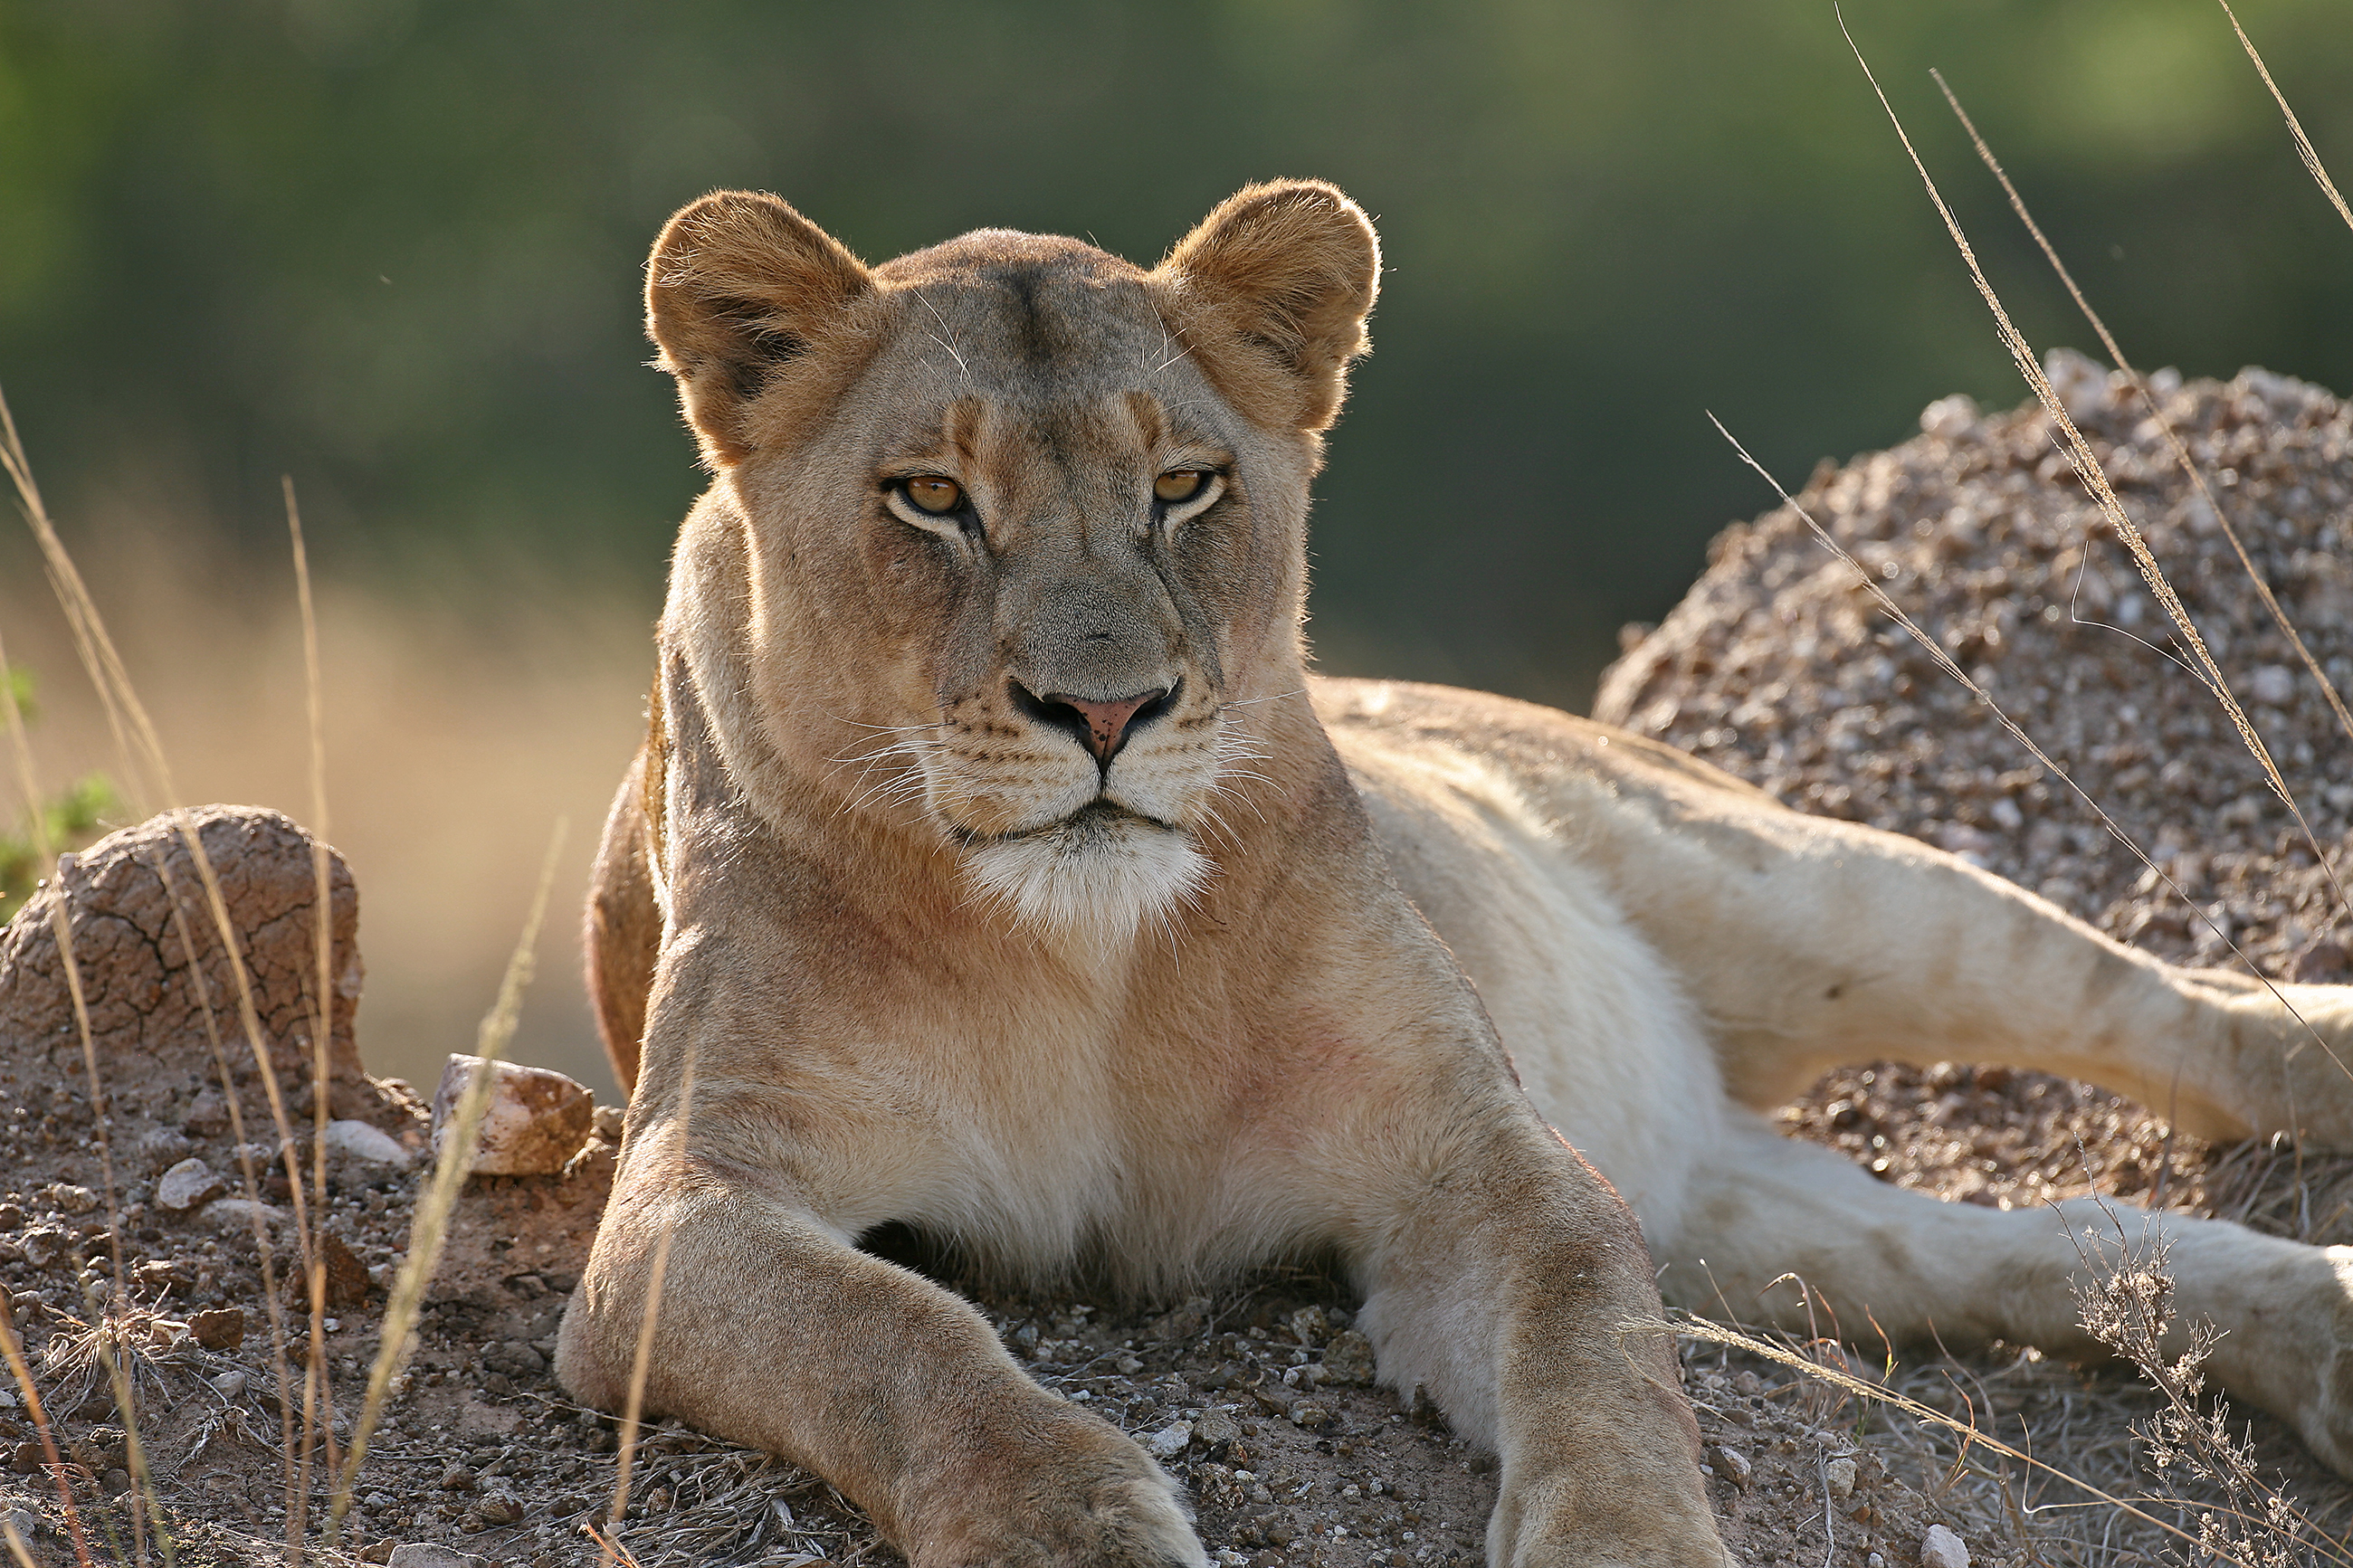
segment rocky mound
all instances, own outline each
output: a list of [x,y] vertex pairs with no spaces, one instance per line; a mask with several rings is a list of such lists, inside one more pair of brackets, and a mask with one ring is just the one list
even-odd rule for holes
[[[2134,564],[2056,448],[2054,426],[2037,405],[1989,416],[1959,397],[1931,405],[1918,439],[1815,474],[1799,501],[2216,921],[2220,932],[2144,894],[2145,867],[1876,605],[1852,568],[1786,507],[1720,534],[1700,583],[1604,676],[1594,715],[1688,749],[1804,809],[1909,833],[1956,851],[2165,956],[2209,964],[2230,957],[2223,936],[2273,973],[2334,981],[2351,971],[2345,907],[2221,706],[2194,675]],[[2323,850],[2336,855],[2353,824],[2353,741],[2266,610],[2217,518],[2175,464],[2157,422],[2126,386],[2078,355],[2059,353],[2050,368],[2114,484],[2295,791]],[[2228,384],[2160,377],[2161,405],[2291,622],[2339,690],[2353,689],[2353,413],[2318,387],[2251,369]]]
[[[2258,593],[2222,525],[2226,521],[2329,681],[2353,697],[2353,409],[2318,387],[2252,368],[2227,383],[2151,378],[2163,413],[2206,475],[2221,517],[2179,468],[2158,424],[2122,378],[2063,350],[2047,369],[2282,772],[2312,830],[2308,840],[2189,662],[2131,558],[2056,448],[2054,424],[2036,404],[1989,415],[1963,397],[1930,405],[1917,439],[1814,473],[1799,502],[2188,895],[2189,908],[1887,614],[1849,565],[1786,506],[1718,536],[1705,574],[1660,626],[1627,628],[1625,655],[1603,678],[1595,715],[1686,749],[1799,808],[1917,836],[2021,883],[2118,937],[2181,963],[2240,966],[2305,981],[2353,981],[2353,927],[2338,888],[2353,832],[2353,740]],[[1886,1177],[1959,1199],[2011,1206],[2093,1189],[2215,1213],[2317,1243],[2353,1243],[2353,1163],[2255,1146],[2208,1150],[2118,1098],[2035,1073],[1877,1063],[1835,1073],[1782,1116],[1788,1131],[1840,1147]],[[2283,1440],[2268,1444],[2316,1517],[2353,1518],[2353,1494]],[[2107,1474],[2124,1490],[2134,1485],[2128,1459]]]

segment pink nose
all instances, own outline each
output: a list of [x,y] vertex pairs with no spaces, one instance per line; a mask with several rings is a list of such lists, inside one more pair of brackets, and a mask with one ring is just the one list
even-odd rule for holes
[[1137,695],[1106,701],[1092,701],[1060,693],[1048,694],[1046,702],[1065,704],[1083,717],[1086,726],[1085,742],[1099,761],[1107,762],[1122,744],[1128,728],[1138,710],[1165,698],[1166,690],[1155,690]]

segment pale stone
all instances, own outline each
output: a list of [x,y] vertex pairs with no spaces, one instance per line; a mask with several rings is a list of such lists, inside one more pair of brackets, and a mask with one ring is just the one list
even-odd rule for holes
[[406,1169],[412,1160],[409,1152],[396,1139],[368,1122],[356,1120],[331,1121],[325,1131],[325,1146],[331,1153],[364,1163],[384,1166],[397,1170]]
[[396,1547],[388,1561],[388,1568],[491,1568],[488,1559],[431,1542],[407,1542]]
[[157,1179],[154,1200],[162,1208],[183,1214],[203,1206],[227,1193],[227,1183],[202,1160],[191,1157],[174,1164]]
[[1967,435],[1978,422],[1981,411],[1975,399],[1965,394],[1956,394],[1932,402],[1923,409],[1918,422],[1925,434],[1956,439]]
[[1192,1423],[1179,1420],[1145,1437],[1143,1446],[1156,1458],[1165,1460],[1173,1458],[1184,1451],[1191,1440],[1193,1430]]
[[1969,1568],[1970,1555],[1961,1537],[1947,1526],[1938,1524],[1930,1526],[1923,1540],[1920,1555],[1921,1568]]
[[556,1175],[591,1133],[595,1106],[591,1091],[573,1079],[553,1070],[502,1062],[488,1063],[477,1056],[452,1054],[435,1093],[432,1116],[433,1144],[437,1156],[454,1126],[461,1101],[478,1069],[487,1068],[490,1077],[489,1093],[468,1173],[507,1175]]

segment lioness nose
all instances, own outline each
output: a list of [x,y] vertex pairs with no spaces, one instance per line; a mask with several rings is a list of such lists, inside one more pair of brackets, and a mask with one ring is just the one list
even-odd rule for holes
[[1158,689],[1144,693],[1105,700],[1092,700],[1060,692],[1036,696],[1016,681],[1012,687],[1018,703],[1034,719],[1054,725],[1077,738],[1105,766],[1125,743],[1130,731],[1166,709],[1171,693],[1168,689]]

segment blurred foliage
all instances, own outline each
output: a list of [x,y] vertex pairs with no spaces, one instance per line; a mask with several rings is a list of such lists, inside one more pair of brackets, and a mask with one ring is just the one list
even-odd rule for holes
[[[1619,619],[1660,613],[1694,573],[1706,537],[1768,500],[1706,426],[1709,407],[1794,483],[1816,459],[1901,439],[1923,403],[1957,389],[2007,405],[2021,391],[1823,0],[873,0],[853,6],[748,0],[0,0],[0,373],[61,516],[142,506],[278,545],[277,476],[294,474],[323,555],[347,568],[437,570],[453,545],[634,574],[650,599],[670,530],[698,484],[665,383],[644,370],[636,298],[643,250],[669,210],[714,185],[771,187],[874,258],[989,223],[1080,234],[1145,262],[1239,184],[1281,173],[1334,177],[1381,219],[1388,287],[1318,506],[1316,628],[1333,659],[1578,701]],[[2322,203],[2213,0],[1859,0],[1846,16],[2037,344],[2088,342],[1957,135],[1924,74],[1941,66],[2136,358],[2218,374],[2252,362],[2353,389],[2353,241]],[[2240,11],[2341,181],[2353,175],[2353,37],[2346,0],[2246,0]]]
[[[90,774],[41,804],[38,822],[25,820],[13,831],[0,829],[0,925],[4,925],[51,869],[49,858],[89,842],[101,831],[103,818],[115,812],[120,803],[110,783],[101,775]],[[15,703],[19,721],[29,722],[36,715],[30,672],[20,666],[0,666],[0,704]],[[0,712],[0,736],[8,731],[5,712]]]

